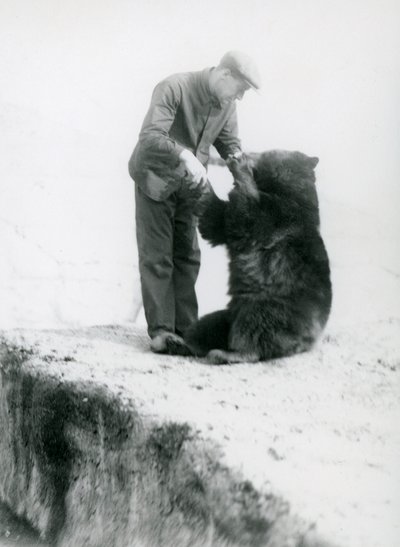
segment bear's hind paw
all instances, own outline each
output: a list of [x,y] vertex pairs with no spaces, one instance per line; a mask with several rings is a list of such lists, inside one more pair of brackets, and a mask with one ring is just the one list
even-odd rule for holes
[[166,348],[166,353],[170,355],[190,356],[192,354],[190,350],[184,341],[181,337],[177,335],[172,334],[167,336],[165,340]]
[[222,365],[223,364],[246,363],[252,363],[256,362],[260,360],[260,355],[256,353],[245,353],[225,351],[223,350],[216,349],[209,351],[206,357],[207,361],[212,364]]
[[217,349],[216,349],[209,351],[208,354],[207,353],[206,358],[209,363],[218,365],[225,364],[229,364],[229,352]]

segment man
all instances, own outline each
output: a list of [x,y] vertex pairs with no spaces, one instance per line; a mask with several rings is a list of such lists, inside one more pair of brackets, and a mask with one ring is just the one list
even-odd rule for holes
[[248,88],[260,88],[260,76],[254,63],[246,54],[236,51],[230,51],[224,55],[218,66],[201,71],[175,74],[162,81],[155,87],[149,109],[143,123],[138,142],[129,161],[129,173],[135,182],[136,216],[136,229],[143,302],[152,351],[162,353],[167,351],[166,340],[181,337],[188,326],[197,319],[198,309],[195,287],[200,265],[200,253],[197,239],[195,206],[198,199],[208,188],[206,168],[209,157],[210,144],[214,146],[224,160],[241,155],[241,145],[238,134],[235,99],[240,100]]

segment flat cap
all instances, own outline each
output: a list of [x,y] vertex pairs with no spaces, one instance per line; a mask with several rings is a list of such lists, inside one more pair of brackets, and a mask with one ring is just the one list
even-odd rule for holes
[[232,73],[242,79],[250,86],[255,89],[260,89],[261,85],[261,78],[257,67],[254,61],[244,52],[232,50],[234,51],[228,51],[222,58],[218,66],[231,69]]

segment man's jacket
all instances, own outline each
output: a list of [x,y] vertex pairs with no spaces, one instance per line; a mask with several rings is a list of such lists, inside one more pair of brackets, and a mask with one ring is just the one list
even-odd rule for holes
[[223,159],[241,150],[237,123],[236,106],[234,101],[222,106],[212,95],[209,86],[209,77],[212,67],[203,71],[175,74],[160,82],[154,90],[150,106],[143,123],[138,142],[129,161],[129,173],[145,194],[156,201],[163,201],[182,184],[187,175],[183,164],[179,159],[179,155],[184,148],[190,150],[205,167],[208,162],[210,145],[213,144]]

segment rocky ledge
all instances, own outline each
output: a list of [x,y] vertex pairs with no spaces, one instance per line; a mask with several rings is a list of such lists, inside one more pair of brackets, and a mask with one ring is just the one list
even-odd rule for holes
[[114,326],[64,331],[41,331],[15,330],[2,333],[0,348],[1,377],[0,394],[0,498],[16,514],[24,518],[49,542],[60,547],[191,547],[210,546],[321,547],[335,544],[344,547],[395,547],[400,536],[397,527],[400,504],[399,439],[400,320],[394,319],[363,325],[346,332],[329,332],[311,353],[265,363],[213,367],[199,360],[150,354],[145,331],[133,326]]

